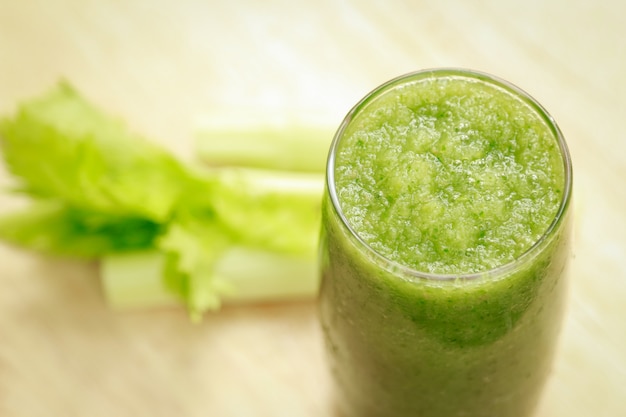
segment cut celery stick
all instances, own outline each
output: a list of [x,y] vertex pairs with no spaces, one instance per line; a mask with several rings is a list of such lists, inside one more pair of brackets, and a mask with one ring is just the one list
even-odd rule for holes
[[234,120],[230,117],[216,117],[206,121],[196,129],[196,154],[201,161],[218,166],[242,166],[280,170],[295,171],[324,172],[328,152],[336,127],[323,123],[290,119],[279,119],[257,115],[253,117],[243,116]]
[[215,274],[221,278],[233,288],[232,292],[223,296],[224,303],[265,302],[312,298],[316,295],[318,287],[318,278],[317,261],[314,253],[304,256],[286,255],[243,247],[233,247],[216,263]]
[[[312,298],[316,296],[318,287],[317,264],[315,253],[299,256],[280,254],[247,247],[235,246],[224,253],[217,262],[215,268],[215,275],[232,290],[224,296],[223,303],[268,302]],[[166,289],[162,277],[164,254],[155,252],[141,252],[107,256],[101,259],[100,269],[105,298],[111,308],[119,310],[155,308],[183,304]]]
[[165,257],[163,253],[155,251],[143,251],[105,256],[100,261],[100,272],[104,295],[108,305],[115,309],[123,309],[159,307],[176,305],[181,303],[176,296],[167,290],[162,279],[162,273]]

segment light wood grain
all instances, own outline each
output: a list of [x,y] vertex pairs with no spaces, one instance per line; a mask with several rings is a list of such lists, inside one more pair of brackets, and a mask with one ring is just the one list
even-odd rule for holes
[[[461,66],[487,71],[516,83],[544,104],[560,124],[571,149],[575,171],[576,239],[571,271],[571,300],[557,362],[537,417],[613,417],[626,415],[623,396],[626,391],[626,235],[625,138],[626,97],[626,3],[618,1],[476,1],[472,2],[360,1],[153,1],[7,0],[0,2],[0,113],[12,112],[17,102],[42,92],[63,76],[104,109],[122,116],[135,129],[186,158],[191,154],[191,137],[196,121],[215,109],[224,111],[261,106],[279,111],[319,112],[327,122],[337,124],[360,97],[385,80],[424,67]],[[2,245],[0,249],[0,415],[10,417],[69,416],[265,416],[308,417],[332,415],[326,370],[313,300],[299,303],[230,307],[197,325],[190,324],[184,312],[175,309],[126,313],[112,312],[104,306],[95,265],[45,258]],[[18,203],[0,196],[0,210],[7,210]],[[0,186],[8,184],[7,174],[0,174]]]

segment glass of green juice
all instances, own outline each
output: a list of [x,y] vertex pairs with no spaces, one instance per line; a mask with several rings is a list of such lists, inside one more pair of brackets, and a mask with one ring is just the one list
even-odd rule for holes
[[320,253],[321,282],[319,308],[339,417],[523,417],[532,415],[551,367],[566,300],[566,268],[570,254],[570,206],[572,182],[571,160],[562,133],[549,113],[523,90],[494,76],[470,70],[441,68],[415,72],[395,78],[372,91],[350,111],[336,133],[328,158]]

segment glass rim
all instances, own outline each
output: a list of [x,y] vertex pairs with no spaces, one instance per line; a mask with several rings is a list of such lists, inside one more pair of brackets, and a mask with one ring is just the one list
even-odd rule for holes
[[[503,275],[529,260],[558,229],[564,218],[571,200],[573,176],[571,156],[563,134],[555,120],[545,108],[526,91],[503,79],[485,72],[469,69],[454,67],[442,67],[418,70],[395,77],[373,89],[354,105],[344,118],[333,138],[327,160],[326,171],[326,185],[334,211],[338,216],[343,227],[347,229],[351,237],[355,239],[375,259],[398,272],[414,278],[436,281],[472,280],[487,276],[496,275]],[[563,163],[564,173],[564,185],[562,197],[557,211],[551,223],[540,237],[525,251],[513,260],[493,268],[478,272],[451,274],[440,274],[421,271],[393,260],[382,254],[368,244],[353,228],[341,209],[341,205],[335,187],[335,159],[338,147],[344,132],[353,119],[368,104],[382,94],[408,81],[428,77],[454,76],[477,80],[499,87],[512,94],[526,103],[542,118],[554,135],[558,144]]]

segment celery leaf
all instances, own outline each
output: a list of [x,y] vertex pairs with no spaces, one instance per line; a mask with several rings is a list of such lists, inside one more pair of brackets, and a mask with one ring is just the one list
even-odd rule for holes
[[0,238],[10,243],[48,254],[84,258],[97,258],[114,253],[151,248],[154,240],[161,230],[161,226],[149,220],[138,218],[101,215],[68,207],[59,202],[47,201],[38,201],[33,203],[26,209],[0,217]]
[[189,173],[173,156],[157,146],[130,132],[122,122],[107,115],[87,102],[69,84],[61,83],[45,95],[22,104],[14,117],[0,121],[0,143],[6,165],[11,173],[20,180],[19,190],[32,196],[58,199],[76,208],[114,215],[135,215],[158,221],[167,219],[177,201],[185,191],[189,178]]
[[233,238],[229,231],[220,226],[211,211],[187,211],[179,212],[176,217],[170,222],[166,231],[157,241],[157,246],[165,255],[164,278],[165,284],[171,291],[179,296],[186,305],[192,317],[196,319],[204,312],[208,310],[217,310],[220,306],[222,296],[230,291],[229,285],[220,277],[215,274],[215,266],[218,259],[233,244]]

